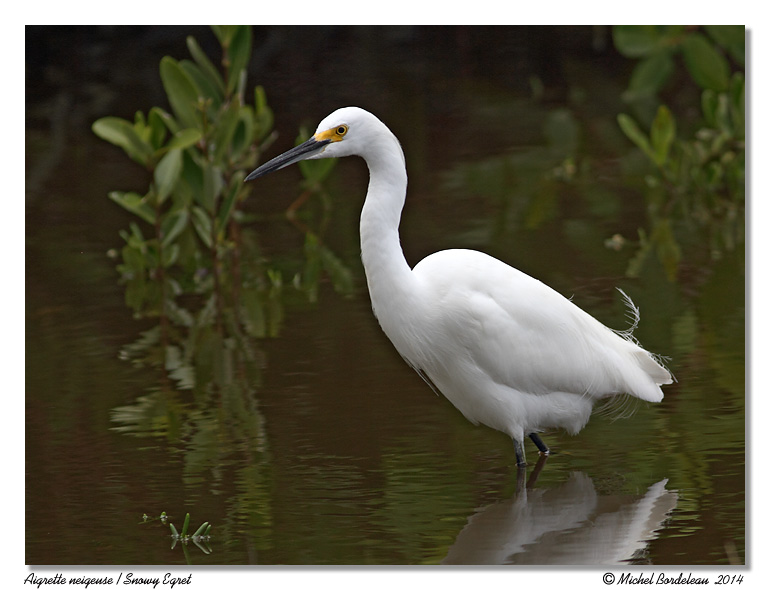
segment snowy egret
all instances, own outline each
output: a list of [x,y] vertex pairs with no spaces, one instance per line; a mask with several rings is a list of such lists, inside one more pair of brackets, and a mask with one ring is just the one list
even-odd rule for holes
[[249,181],[302,160],[357,155],[364,159],[371,175],[360,219],[360,234],[362,259],[374,312],[382,328],[400,354],[433,388],[439,391],[474,424],[485,424],[512,437],[518,467],[525,466],[524,438],[529,436],[543,455],[550,452],[537,433],[550,428],[562,428],[575,435],[586,425],[596,400],[625,394],[654,403],[664,398],[660,385],[672,383],[672,376],[656,357],[639,346],[628,332],[614,332],[548,286],[494,258],[477,251],[458,249],[436,252],[410,268],[403,255],[398,230],[407,187],[405,160],[399,141],[377,117],[358,107],[345,107],[323,119],[312,138],[257,168],[244,179]]

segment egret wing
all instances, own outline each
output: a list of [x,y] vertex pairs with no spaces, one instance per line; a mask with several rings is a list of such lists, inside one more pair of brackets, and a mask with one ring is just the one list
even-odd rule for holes
[[476,366],[494,381],[519,391],[535,394],[562,392],[600,397],[612,393],[628,393],[658,402],[662,395],[649,372],[657,373],[657,377],[668,376],[668,372],[657,364],[648,353],[608,328],[545,284],[491,257],[469,250],[453,250],[438,253],[424,260],[415,269],[432,291],[432,320],[436,326],[433,348]]

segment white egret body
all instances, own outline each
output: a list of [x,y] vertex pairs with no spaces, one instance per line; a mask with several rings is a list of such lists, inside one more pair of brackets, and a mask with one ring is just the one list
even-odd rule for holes
[[496,259],[476,251],[458,249],[435,252],[410,269],[401,249],[398,228],[408,186],[404,156],[397,139],[379,119],[361,108],[349,107],[337,110],[321,122],[313,138],[259,167],[247,177],[248,181],[301,160],[359,155],[366,161],[370,172],[370,181],[360,220],[361,252],[373,308],[380,325],[404,359],[444,395],[474,424],[480,423],[506,433],[513,439],[518,466],[526,465],[522,441],[528,435],[543,453],[549,452],[536,433],[549,428],[563,428],[574,435],[584,427],[597,400],[624,393],[651,402],[659,402],[664,396],[659,386],[673,382],[670,373],[654,357],[629,338],[611,330],[546,285]]

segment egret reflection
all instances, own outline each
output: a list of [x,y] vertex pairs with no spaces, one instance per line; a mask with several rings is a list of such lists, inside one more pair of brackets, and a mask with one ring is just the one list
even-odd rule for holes
[[524,565],[616,565],[642,559],[648,543],[657,536],[657,532],[677,503],[677,493],[666,489],[667,478],[651,486],[643,495],[599,495],[590,477],[575,471],[562,486],[550,489],[521,489],[513,498],[487,506],[469,518],[442,563],[446,564],[485,565],[517,564]]

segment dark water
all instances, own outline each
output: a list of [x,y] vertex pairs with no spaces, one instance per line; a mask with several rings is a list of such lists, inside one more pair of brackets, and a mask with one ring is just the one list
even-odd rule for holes
[[[401,231],[406,256],[413,263],[437,249],[455,246],[480,248],[543,280],[613,328],[628,325],[616,286],[624,288],[642,311],[637,336],[646,347],[666,356],[677,379],[658,406],[639,405],[630,419],[597,415],[576,438],[557,431],[543,436],[555,451],[528,486],[517,480],[511,441],[499,433],[469,424],[400,360],[372,317],[358,254],[357,219],[367,183],[361,161],[341,161],[328,185],[333,205],[327,242],[353,274],[354,290],[345,297],[323,279],[314,302],[284,281],[277,337],[252,341],[247,364],[224,352],[226,378],[213,397],[185,385],[185,376],[120,358],[157,322],[133,319],[108,251],[122,246],[118,232],[132,219],[105,194],[147,184],[141,170],[89,132],[92,120],[111,113],[126,117],[164,100],[157,81],[157,62],[166,53],[185,58],[184,31],[173,29],[28,31],[28,61],[26,265],[26,555],[27,564],[582,564],[727,565],[745,562],[745,300],[743,247],[714,259],[693,243],[673,283],[654,261],[634,280],[623,276],[632,251],[607,249],[603,241],[617,233],[633,237],[646,220],[641,188],[624,180],[622,156],[631,149],[612,129],[620,94],[629,70],[611,49],[593,50],[600,31],[573,29],[512,30],[501,40],[452,29],[379,29],[356,35],[321,28],[303,32],[317,52],[293,51],[294,29],[256,29],[254,77],[266,87],[281,137],[273,153],[290,144],[299,123],[314,124],[336,107],[356,103],[377,113],[402,140],[410,173],[410,192]],[[266,257],[281,262],[302,256],[303,234],[281,214],[299,192],[296,170],[265,178],[264,199],[255,196],[248,205]],[[538,193],[543,170],[566,170],[564,158],[543,150],[545,125],[569,112],[577,120],[586,175]],[[140,525],[143,513],[155,518],[164,510],[178,529],[189,511],[192,526],[213,524],[207,547],[172,545],[168,527],[155,520]],[[74,42],[74,59],[65,63],[46,48],[57,37]],[[546,94],[535,101],[530,86],[536,78]],[[507,173],[500,173],[501,156],[515,162]],[[206,28],[192,33],[211,44]]]

